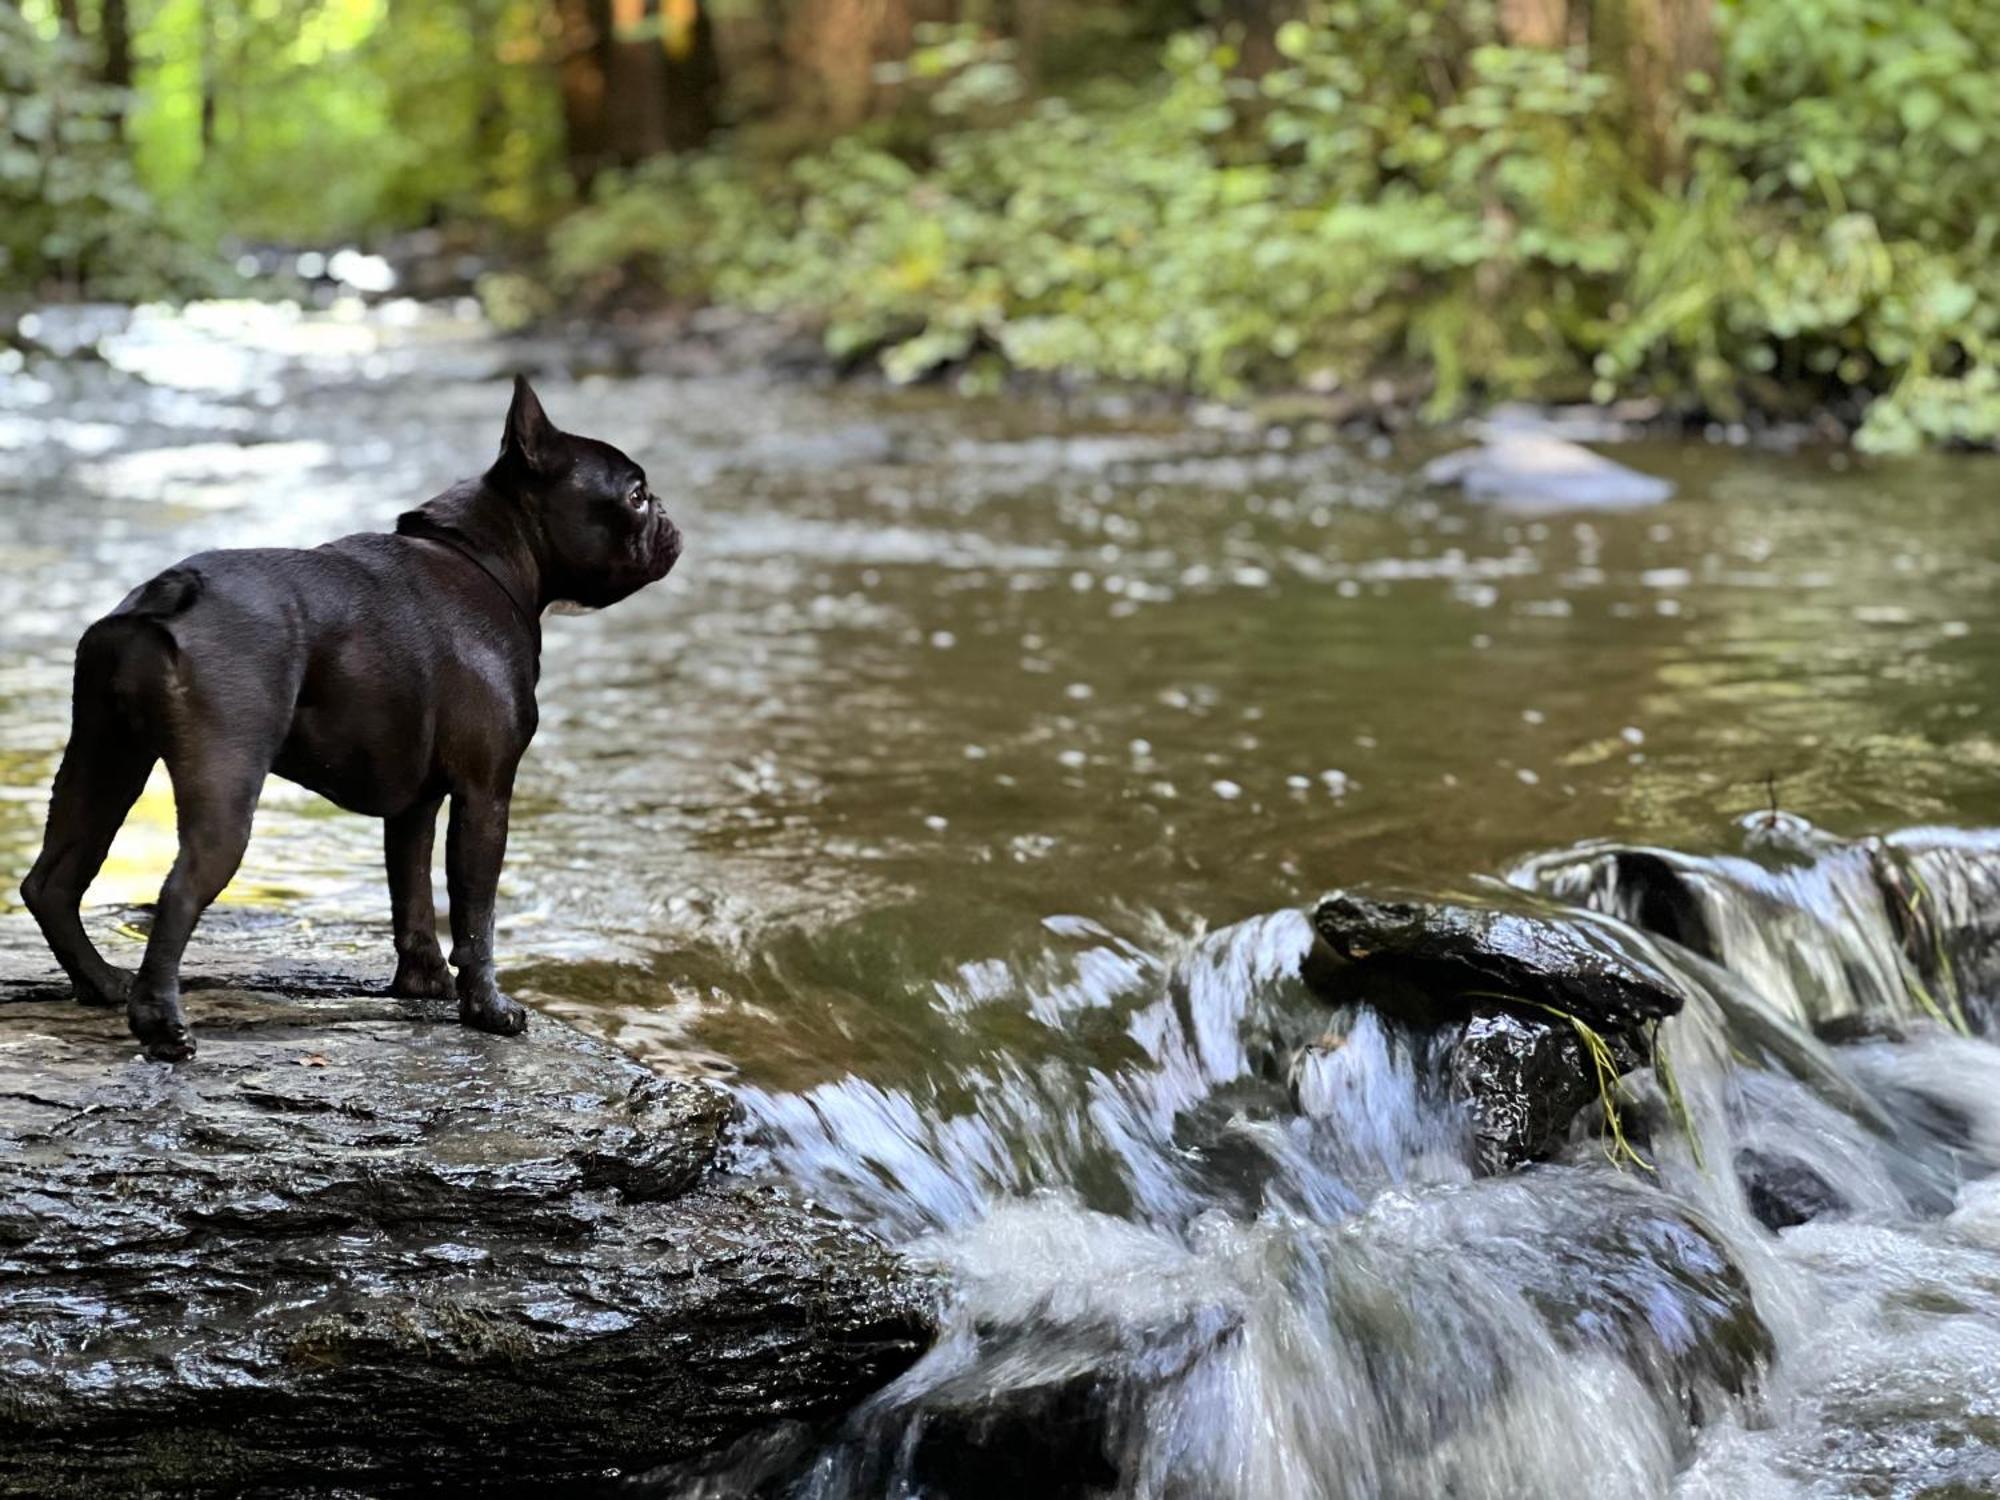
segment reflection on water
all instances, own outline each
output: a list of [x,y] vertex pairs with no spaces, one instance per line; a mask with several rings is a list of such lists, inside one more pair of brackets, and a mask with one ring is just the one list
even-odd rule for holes
[[[1291,976],[1307,930],[1295,910],[1323,888],[1382,880],[1433,887],[1497,869],[1625,918],[1616,878],[1577,854],[1521,866],[1522,857],[1602,835],[1682,849],[1737,848],[1736,819],[1769,795],[1828,829],[2000,822],[2000,525],[1985,467],[1942,459],[1853,468],[1832,457],[1639,444],[1621,456],[1677,480],[1678,499],[1649,511],[1583,516],[1496,515],[1418,487],[1414,453],[1365,454],[1312,430],[1267,435],[1226,415],[808,388],[727,369],[592,376],[563,349],[500,346],[451,312],[400,305],[312,317],[225,306],[112,318],[103,357],[0,369],[0,862],[26,869],[65,724],[70,651],[82,625],[159,567],[209,545],[299,544],[379,526],[491,454],[513,364],[536,364],[551,415],[639,455],[689,538],[673,578],[614,610],[548,625],[539,739],[522,773],[503,897],[502,946],[516,990],[671,1067],[732,1077],[747,1106],[743,1151],[947,1268],[956,1289],[946,1341],[913,1379],[823,1446],[744,1460],[807,1494],[978,1493],[975,1456],[1019,1439],[994,1413],[1031,1411],[1068,1483],[1156,1495],[1898,1495],[1993,1494],[2000,1474],[1999,1070],[1987,1043],[1943,1035],[1916,1000],[1896,925],[1862,902],[1840,858],[1693,860],[1714,940],[1669,1039],[1709,1159],[1751,1149],[1811,1163],[1844,1192],[1842,1212],[1772,1237],[1669,1124],[1649,1143],[1663,1192],[1612,1175],[1591,1146],[1517,1180],[1473,1182],[1460,1119],[1429,1083],[1422,1043],[1369,1017],[1334,1017]],[[377,828],[273,781],[245,867],[210,926],[230,943],[389,955]],[[149,898],[171,852],[171,800],[157,784],[137,807],[93,896],[105,912]],[[1980,848],[1920,866],[1935,901],[1978,909]],[[1902,1029],[1829,1050],[1803,1029],[1837,1020]],[[41,963],[25,918],[8,910],[0,934],[9,963]],[[1778,1356],[1767,1369],[1736,1316],[1748,1294]]]

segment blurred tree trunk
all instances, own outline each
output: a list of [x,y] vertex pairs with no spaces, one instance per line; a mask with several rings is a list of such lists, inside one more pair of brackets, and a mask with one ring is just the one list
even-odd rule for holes
[[200,91],[199,136],[203,158],[207,157],[214,145],[216,135],[218,68],[216,31],[214,10],[217,0],[199,0],[200,48]]
[[495,175],[493,169],[506,149],[507,110],[502,77],[507,65],[497,40],[502,30],[501,16],[483,0],[464,0],[464,12],[468,35],[479,40],[481,60],[474,77],[475,97],[471,134],[474,147],[487,169],[483,178],[490,183]]
[[667,146],[675,151],[701,147],[715,131],[719,115],[723,80],[712,18],[702,0],[659,0],[662,11],[662,74],[660,94]]
[[606,113],[607,76],[605,64],[610,32],[609,0],[555,0],[558,20],[557,73],[564,122],[566,162],[570,177],[580,190],[587,190],[598,174],[609,164]]
[[61,26],[65,33],[72,37],[80,36],[81,24],[79,0],[59,0],[58,13]]
[[1592,66],[1622,82],[1635,124],[1645,140],[1656,180],[1665,178],[1679,167],[1683,143],[1677,127],[1687,105],[1685,82],[1690,74],[1712,72],[1716,62],[1715,0],[1500,0],[1499,19],[1503,39],[1512,46],[1547,48],[1586,45]]
[[873,113],[878,102],[877,63],[906,57],[912,45],[913,25],[908,0],[799,0],[787,29],[788,72],[798,85],[797,105],[806,115],[835,130],[851,128]]
[[632,165],[661,152],[691,149],[704,143],[716,127],[722,80],[712,23],[702,0],[557,0],[561,41],[558,63],[570,174],[584,188],[606,167]]
[[1510,46],[1536,48],[1562,48],[1570,41],[1570,0],[1501,0],[1499,16],[1503,37]]
[[1300,8],[1296,0],[1226,0],[1224,16],[1239,29],[1239,70],[1252,77],[1259,77],[1278,65],[1280,58],[1276,45],[1277,32],[1284,22],[1296,17]]
[[1603,66],[1623,77],[1634,112],[1651,152],[1655,179],[1663,179],[1681,166],[1684,144],[1678,125],[1687,107],[1685,80],[1693,73],[1712,74],[1717,60],[1713,0],[1599,0],[1593,27],[1593,50],[1603,55]]
[[1028,88],[1034,89],[1040,84],[1049,32],[1049,0],[1010,0],[1003,10],[1003,30],[1015,44],[1015,60],[1020,76]]
[[[127,0],[103,0],[100,18],[102,53],[102,82],[121,90],[130,90],[133,79],[130,28]],[[122,134],[125,123],[125,105],[121,102],[115,110],[114,123]]]
[[607,59],[609,152],[620,165],[629,165],[662,151],[691,149],[704,143],[715,127],[721,79],[711,20],[701,0],[612,0],[613,30]]

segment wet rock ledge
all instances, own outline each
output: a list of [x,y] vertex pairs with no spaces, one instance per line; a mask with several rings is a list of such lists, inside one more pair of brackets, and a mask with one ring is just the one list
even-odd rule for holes
[[0,1492],[52,1497],[144,1493],[497,1492],[558,1484],[566,1494],[723,1445],[764,1424],[830,1419],[913,1363],[932,1336],[932,1290],[870,1238],[733,1179],[714,1164],[729,1101],[706,1084],[666,1080],[546,1017],[521,1041],[472,1034],[440,1013],[336,983],[215,989],[189,998],[202,1057],[181,1069],[140,1061],[120,1015],[0,981]]

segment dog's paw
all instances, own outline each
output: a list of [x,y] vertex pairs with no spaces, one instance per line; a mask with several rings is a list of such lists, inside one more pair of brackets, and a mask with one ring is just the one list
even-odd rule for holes
[[526,1009],[515,1000],[494,991],[476,998],[460,997],[460,1018],[462,1023],[483,1031],[508,1036],[521,1034],[527,1028],[528,1016]]
[[428,954],[400,956],[395,976],[390,987],[391,994],[402,998],[431,999],[448,997],[452,992],[452,974],[441,953],[435,951]]
[[135,976],[127,971],[107,967],[105,977],[98,982],[83,981],[74,985],[74,996],[79,1003],[95,1007],[125,1006],[129,1001]]
[[145,1056],[155,1061],[180,1062],[191,1060],[196,1054],[195,1040],[176,1006],[142,1006],[135,1004],[128,1008],[128,1020],[132,1033],[141,1043]]

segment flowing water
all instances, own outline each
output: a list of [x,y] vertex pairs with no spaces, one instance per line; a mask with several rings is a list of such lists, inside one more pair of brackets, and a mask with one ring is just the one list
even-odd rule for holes
[[[510,989],[671,1069],[722,1076],[745,1104],[739,1159],[904,1244],[946,1286],[945,1334],[930,1357],[836,1432],[778,1433],[705,1473],[653,1476],[655,1492],[881,1495],[1952,1497],[2000,1494],[2000,1051],[1944,1022],[2000,1017],[2000,843],[1962,830],[2000,824],[2000,520],[1988,464],[1941,458],[1885,466],[1704,444],[1629,444],[1619,456],[1678,481],[1673,502],[1617,515],[1495,512],[1427,492],[1409,476],[1425,452],[1259,428],[1225,412],[810,387],[672,349],[500,345],[462,314],[399,303],[313,314],[235,305],[45,322],[97,351],[0,368],[0,866],[26,868],[65,727],[69,654],[81,626],[156,569],[204,546],[305,543],[391,520],[493,451],[508,368],[535,363],[552,416],[633,451],[689,537],[671,581],[608,613],[548,624],[541,733],[519,785],[500,936]],[[1638,1073],[1623,1111],[1643,1163],[1614,1168],[1588,1120],[1559,1162],[1480,1179],[1425,1037],[1322,1000],[1297,977],[1316,895],[1354,884],[1472,893],[1501,880],[1571,903],[1580,931],[1645,952],[1687,997],[1663,1033],[1680,1098]],[[222,946],[390,970],[377,828],[272,782],[244,870],[207,925]],[[141,801],[93,894],[109,946],[126,952],[171,851],[171,801],[162,782]],[[1737,1166],[1792,1171],[1827,1211],[1775,1234],[1758,1223]],[[0,942],[10,973],[45,963],[25,917],[7,909]],[[1688,896],[1664,917],[1648,894],[1664,868]]]

